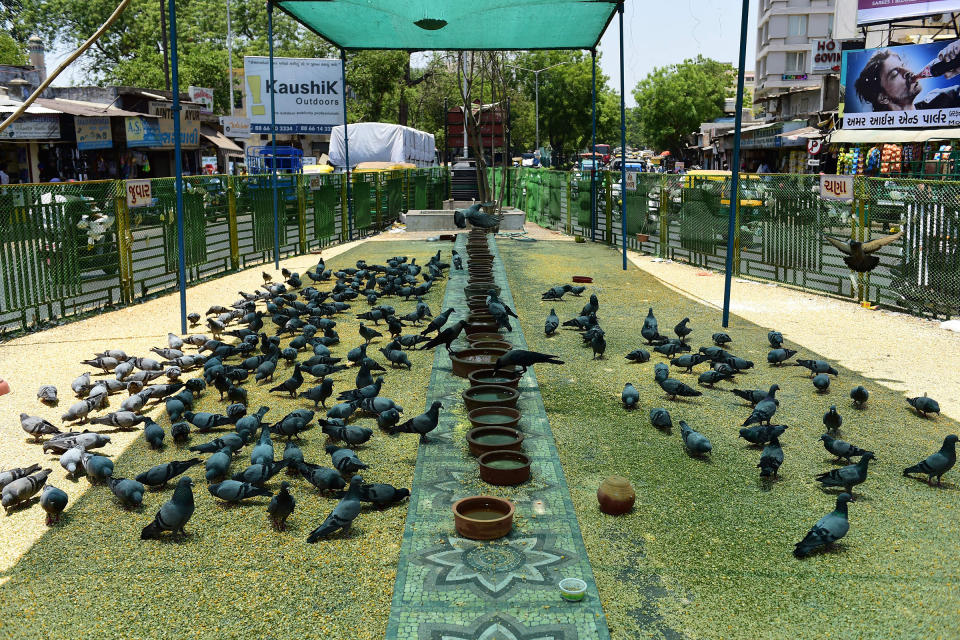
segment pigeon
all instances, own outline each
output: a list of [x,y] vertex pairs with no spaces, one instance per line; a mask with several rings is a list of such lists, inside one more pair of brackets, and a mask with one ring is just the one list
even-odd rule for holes
[[764,444],[783,434],[788,427],[785,425],[757,425],[757,426],[741,428],[739,431],[740,437],[753,444]]
[[179,461],[174,461],[157,465],[146,471],[136,476],[137,481],[151,487],[164,487],[168,481],[184,472],[191,467],[202,462],[202,458],[193,458],[189,460]]
[[701,396],[702,392],[696,390],[682,382],[668,377],[669,371],[666,365],[658,365],[655,369],[655,380],[662,390],[667,394],[670,399],[675,399],[679,396],[684,397],[694,397]]
[[838,371],[827,362],[822,360],[798,359],[794,364],[794,366],[800,366],[806,368],[811,371],[811,376],[822,373],[827,374],[838,375]]
[[44,443],[43,448],[43,453],[62,453],[76,446],[81,446],[87,450],[101,448],[111,441],[110,436],[88,431],[80,432],[71,432],[62,433]]
[[408,370],[412,370],[412,365],[406,353],[399,349],[400,344],[396,343],[397,349],[380,349],[387,361],[391,363],[391,367],[406,366]]
[[698,375],[698,383],[711,386],[720,381],[731,378],[732,374],[711,369],[703,372]]
[[278,386],[269,389],[270,392],[281,391],[289,393],[291,397],[296,397],[296,393],[297,391],[303,383],[303,377],[301,368],[299,362],[295,366],[293,375]]
[[381,337],[384,335],[382,333],[375,330],[367,327],[361,322],[358,329],[360,335],[366,342],[368,345],[375,337]]
[[783,462],[783,452],[777,436],[774,436],[764,448],[758,465],[761,477],[777,477],[779,468]]
[[777,409],[778,403],[775,397],[776,392],[780,389],[779,385],[773,384],[770,388],[765,398],[756,403],[752,413],[744,422],[741,426],[745,427],[755,423],[765,423],[769,425],[771,420]]
[[861,385],[859,385],[851,389],[850,396],[853,401],[855,408],[863,408],[869,397],[869,391]]
[[372,429],[364,427],[340,425],[320,419],[320,422],[323,433],[329,436],[332,442],[343,441],[352,446],[365,443],[371,439],[373,433]]
[[109,477],[107,481],[108,486],[124,507],[129,508],[136,508],[141,505],[145,491],[145,486],[141,483],[131,479]]
[[314,486],[322,491],[335,490],[340,490],[346,486],[346,482],[337,470],[306,463],[301,463],[296,466],[303,477]]
[[59,521],[60,515],[65,508],[68,502],[68,495],[62,490],[51,485],[45,485],[41,493],[40,502],[41,508],[47,513],[46,524],[50,526]]
[[0,503],[4,509],[8,510],[30,500],[44,485],[48,476],[53,471],[49,469],[45,469],[39,472],[16,479],[4,486],[0,495]]
[[78,471],[82,469],[82,459],[85,449],[82,445],[77,445],[60,454],[59,463],[67,472],[68,477],[76,477]]
[[184,421],[172,423],[170,431],[171,437],[175,443],[181,444],[185,442],[189,439],[190,428],[190,424]]
[[666,343],[657,345],[654,347],[654,351],[663,355],[671,358],[679,352],[684,350],[681,344],[668,342]]
[[829,411],[823,415],[823,423],[828,431],[837,432],[842,424],[842,418],[838,412],[835,405],[830,407]]
[[823,487],[843,487],[846,492],[853,495],[852,487],[864,482],[867,476],[868,466],[869,461],[875,458],[872,452],[867,451],[861,456],[859,461],[855,464],[844,466],[819,475],[815,477],[816,481],[820,482]]
[[826,392],[829,388],[830,383],[830,379],[829,375],[825,373],[821,373],[814,376],[812,382],[814,386],[818,392],[822,393]]
[[283,461],[287,462],[287,469],[289,474],[294,474],[297,470],[297,465],[304,462],[304,459],[302,451],[296,444],[291,441],[288,441],[285,446],[282,458]]
[[348,402],[343,402],[332,407],[328,410],[326,416],[330,418],[346,420],[356,411],[357,405],[353,400]]
[[942,486],[941,481],[943,475],[951,469],[952,469],[956,462],[956,445],[958,441],[958,435],[951,434],[946,437],[940,450],[932,454],[923,461],[915,465],[905,468],[903,472],[904,476],[913,473],[928,475],[928,484],[931,484],[933,477],[937,477],[937,487]]
[[90,420],[91,424],[97,424],[111,426],[121,430],[128,430],[139,424],[144,422],[149,418],[137,414],[131,411],[118,411]]
[[360,498],[362,492],[363,480],[361,476],[354,476],[346,494],[322,523],[310,533],[307,539],[307,543],[314,543],[321,539],[329,536],[340,529],[347,530],[360,512],[362,505]]
[[453,308],[449,308],[441,313],[437,314],[434,318],[420,334],[425,336],[435,331],[439,331],[446,323],[454,310]]
[[37,396],[42,402],[51,406],[55,406],[58,402],[57,388],[53,385],[42,385],[38,391]]
[[628,410],[636,408],[639,403],[639,392],[631,383],[627,382],[621,394],[621,398],[624,408]]
[[601,330],[594,334],[590,341],[593,352],[593,359],[602,359],[606,348],[606,342],[603,331]]
[[383,508],[392,504],[398,503],[410,496],[410,491],[405,488],[397,488],[389,484],[383,483],[363,484],[362,486],[359,498],[362,502],[371,502],[379,508]]
[[333,389],[333,379],[326,378],[318,385],[311,388],[304,392],[300,392],[299,397],[304,397],[315,402],[315,408],[322,405],[325,409],[325,401],[332,395]]
[[687,317],[680,321],[674,328],[675,333],[681,341],[685,341],[686,336],[692,333],[692,329],[686,325],[690,322],[690,318]]
[[723,332],[717,332],[712,335],[712,339],[715,345],[722,347],[723,345],[733,342],[731,338],[727,333]]
[[224,435],[206,443],[190,447],[189,451],[204,453],[214,453],[221,450],[224,447],[228,447],[232,454],[238,452],[246,443],[245,439],[239,433],[229,433]]
[[782,348],[771,349],[767,355],[767,362],[774,366],[778,366],[790,358],[797,354],[797,350]]
[[559,318],[556,313],[555,309],[551,308],[550,313],[547,317],[545,322],[544,329],[545,335],[550,336],[555,333],[559,326]]
[[424,413],[414,417],[394,427],[390,431],[390,435],[394,435],[398,433],[418,433],[421,437],[421,442],[427,441],[426,434],[437,428],[439,421],[439,411],[442,407],[442,403],[438,401],[434,401],[429,409]]
[[225,415],[202,412],[195,413],[187,410],[183,415],[186,420],[197,428],[198,432],[205,432],[215,428],[232,424],[234,423]]
[[34,464],[28,467],[15,468],[0,472],[0,489],[1,489],[14,481],[28,476],[40,470],[40,464]]
[[265,483],[287,466],[287,462],[283,460],[279,461],[262,464],[254,464],[249,466],[242,471],[233,475],[232,479],[237,481],[250,483],[259,486]]
[[442,330],[434,337],[422,345],[418,350],[425,350],[434,348],[440,345],[444,345],[449,353],[451,349],[452,342],[458,338],[460,334],[466,326],[466,321],[460,320],[453,325]]
[[687,354],[674,358],[670,361],[670,365],[686,369],[686,373],[692,373],[692,368],[705,361],[708,359],[701,354],[698,353],[694,354]]
[[86,372],[72,381],[71,383],[71,387],[77,398],[83,398],[92,386],[91,379],[91,372]]
[[20,413],[20,423],[23,430],[27,433],[34,437],[34,442],[40,442],[44,435],[54,435],[62,433],[59,429],[49,422],[41,417],[31,416],[25,413]]
[[781,332],[772,330],[767,333],[768,342],[773,349],[777,349],[782,347],[783,339]]
[[669,431],[673,427],[672,419],[669,412],[665,409],[661,408],[652,408],[649,415],[651,424],[655,427],[662,430]]
[[495,362],[494,371],[511,366],[517,366],[521,367],[521,373],[525,373],[528,368],[536,364],[546,363],[562,365],[564,362],[558,359],[558,356],[531,351],[514,349],[499,357]]
[[681,428],[681,435],[685,446],[690,453],[696,455],[700,455],[712,452],[712,445],[707,437],[689,427],[685,421],[680,420],[679,424]]
[[891,244],[903,236],[903,229],[894,234],[885,236],[866,242],[858,241],[852,238],[846,242],[827,236],[823,237],[844,255],[843,260],[852,271],[862,273],[870,272],[879,264],[880,260],[878,256],[870,255],[887,244]]
[[194,312],[187,315],[187,319],[189,320],[191,328],[198,326],[201,319],[202,318],[199,313]]
[[626,359],[632,362],[637,363],[643,363],[648,362],[650,358],[650,354],[647,350],[643,349],[637,349],[632,351],[626,355]]
[[194,513],[194,498],[192,489],[193,481],[189,476],[183,476],[178,482],[171,499],[162,505],[152,522],[141,531],[141,539],[159,539],[161,532],[169,531],[175,534],[184,534],[184,527]]
[[383,384],[384,380],[383,376],[378,376],[372,383],[363,387],[342,392],[338,395],[338,399],[344,401],[357,402],[378,396]]
[[651,307],[649,309],[641,330],[641,334],[648,342],[648,344],[652,344],[654,340],[659,337],[658,328],[658,324]]
[[221,447],[221,449],[209,456],[205,463],[205,479],[209,482],[213,482],[224,479],[229,472],[229,468],[232,461],[232,457],[233,451],[227,446]]
[[241,482],[234,480],[227,480],[214,484],[208,485],[208,490],[211,495],[227,502],[233,503],[237,503],[245,499],[255,497],[272,497],[272,492],[245,482]]
[[836,439],[828,434],[823,434],[819,437],[823,443],[826,450],[831,454],[839,458],[844,458],[848,464],[851,457],[858,457],[864,455],[867,451],[842,440]]
[[562,300],[563,295],[567,293],[567,290],[562,286],[555,286],[545,292],[541,294],[541,300]]
[[356,455],[351,449],[339,447],[332,445],[327,445],[324,450],[331,455],[333,466],[342,473],[354,473],[359,470],[368,468],[368,465],[359,460]]
[[597,297],[595,294],[591,294],[588,302],[582,309],[580,315],[583,316],[589,316],[596,313],[599,309],[599,302]]
[[388,430],[397,424],[398,424],[401,416],[399,410],[395,408],[392,408],[385,411],[378,413],[376,417],[378,427],[381,429]]
[[85,452],[81,452],[81,462],[85,472],[89,479],[94,480],[105,480],[112,476],[114,464],[112,460],[104,456],[96,455]]
[[853,499],[850,493],[842,493],[837,497],[835,510],[821,518],[811,529],[801,541],[796,544],[793,552],[794,556],[801,559],[810,555],[814,550],[832,543],[844,537],[849,530],[848,511],[848,503]]
[[928,397],[925,392],[923,396],[912,398],[907,398],[907,402],[920,414],[927,418],[927,413],[935,413],[939,415],[940,409],[938,402],[933,399]]
[[293,513],[295,506],[295,500],[289,492],[290,483],[283,481],[280,486],[280,490],[277,494],[273,496],[267,508],[267,512],[270,514],[272,523],[275,529],[282,531],[286,529],[286,520]]
[[258,444],[254,447],[251,453],[250,460],[252,465],[271,463],[274,459],[274,447],[270,435],[271,431],[269,425],[262,425],[261,432]]

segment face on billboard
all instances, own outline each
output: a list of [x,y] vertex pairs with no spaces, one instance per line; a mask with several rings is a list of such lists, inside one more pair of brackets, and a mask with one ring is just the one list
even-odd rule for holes
[[878,71],[879,85],[878,99],[892,110],[897,110],[912,106],[914,98],[919,94],[921,89],[920,84],[914,73],[909,70],[904,60],[897,53],[892,53],[883,60]]

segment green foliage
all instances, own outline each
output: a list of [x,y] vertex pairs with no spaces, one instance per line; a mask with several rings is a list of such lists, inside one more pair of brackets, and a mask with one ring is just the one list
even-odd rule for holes
[[698,129],[701,123],[711,121],[723,115],[724,100],[735,77],[729,64],[698,56],[675,65],[657,68],[638,83],[633,92],[638,108],[642,139],[659,150],[668,149],[676,153],[683,149],[685,136]]
[[27,63],[27,58],[23,46],[19,43],[9,34],[4,32],[0,32],[0,64],[13,65],[23,65]]

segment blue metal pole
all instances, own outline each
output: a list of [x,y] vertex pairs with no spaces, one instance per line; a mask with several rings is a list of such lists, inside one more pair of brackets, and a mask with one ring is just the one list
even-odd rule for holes
[[622,264],[623,271],[627,269],[627,236],[626,232],[627,220],[625,166],[626,129],[625,120],[625,95],[624,62],[623,18],[624,10],[624,4],[622,0],[618,5],[619,20],[620,56],[620,83],[621,147],[621,187],[620,191],[621,203],[621,218]]
[[178,265],[178,273],[181,314],[181,334],[187,334],[186,274],[183,207],[183,179],[182,170],[180,112],[177,42],[175,0],[168,0],[168,7],[172,78],[173,107],[172,105],[174,136],[176,211],[177,229]]
[[746,42],[749,11],[749,0],[742,0],[742,8],[740,42],[738,68],[734,143],[732,160],[733,164],[730,197],[730,205],[726,254],[723,309],[722,314],[722,325],[725,329],[729,324],[729,319],[733,264],[734,238],[736,231],[736,215],[739,198],[740,152],[744,87],[744,71],[746,51]]
[[279,269],[279,256],[280,252],[277,174],[277,151],[275,107],[275,93],[271,90],[274,86],[274,54],[273,31],[273,0],[268,0],[268,32],[269,54],[269,84],[271,121],[272,155],[271,163],[272,167],[272,190],[274,225],[274,235],[275,269]]
[[344,130],[345,172],[347,184],[348,229],[348,240],[352,240],[353,224],[353,213],[352,192],[350,176],[349,146],[348,139],[348,127],[347,104],[345,69],[347,60],[345,50],[341,48],[342,74],[342,86],[343,96],[342,101]]
[[596,190],[595,186],[596,168],[596,130],[597,126],[596,113],[596,49],[591,49],[592,65],[592,138],[591,157],[592,159],[590,177],[591,201],[590,219],[591,231],[591,240],[596,241]]

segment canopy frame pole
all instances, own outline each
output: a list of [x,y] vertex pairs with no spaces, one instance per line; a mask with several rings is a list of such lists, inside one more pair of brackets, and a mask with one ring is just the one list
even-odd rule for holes
[[591,228],[591,241],[596,241],[596,136],[597,122],[596,115],[596,49],[591,49],[592,67],[592,135],[590,180],[591,198],[590,222]]
[[624,2],[621,0],[618,4],[619,23],[620,91],[621,144],[621,187],[620,191],[621,205],[621,230],[622,266],[623,270],[627,270],[627,237],[626,230],[627,226],[626,171],[625,157],[626,137],[625,110],[625,88],[624,55],[623,21],[624,9]]
[[345,169],[347,192],[348,222],[348,240],[353,240],[353,210],[352,195],[349,154],[347,102],[346,80],[345,71],[347,61],[346,50],[342,48],[340,50],[342,65],[342,85],[343,97],[342,101],[343,109],[344,137],[345,163]]
[[722,327],[726,329],[729,325],[732,280],[733,272],[734,236],[736,232],[736,215],[739,202],[740,156],[743,100],[744,92],[744,71],[746,51],[746,42],[749,13],[749,0],[742,0],[742,8],[737,85],[734,144],[732,160],[733,164],[730,197],[730,208],[728,220],[728,234],[726,252],[724,290],[722,317]]
[[268,20],[269,66],[269,80],[271,127],[272,151],[272,194],[274,225],[274,255],[275,269],[279,269],[280,246],[279,233],[278,195],[277,176],[277,165],[278,161],[277,154],[275,98],[274,85],[274,50],[273,27],[273,0],[268,0],[267,6]]
[[168,0],[169,26],[171,60],[173,101],[172,105],[174,137],[176,211],[177,229],[178,265],[178,283],[180,303],[181,327],[181,334],[187,334],[186,274],[184,228],[183,195],[183,184],[180,115],[181,109],[179,93],[179,86],[175,0]]

